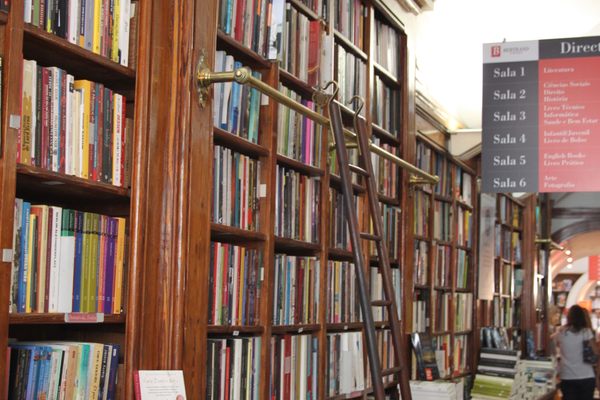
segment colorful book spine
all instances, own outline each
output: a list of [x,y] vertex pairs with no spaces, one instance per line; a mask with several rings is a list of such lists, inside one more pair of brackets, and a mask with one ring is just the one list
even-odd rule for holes
[[[124,225],[125,219],[43,205],[33,205],[18,198],[17,216],[21,227],[14,235],[15,251],[19,256],[13,265],[12,275],[18,283],[13,282],[15,305],[10,312],[62,312],[101,312],[109,314],[120,312],[120,305],[115,307],[116,290],[122,290],[122,275],[124,270],[123,259],[117,257],[117,249],[113,243],[121,242],[124,247],[125,235],[124,229],[115,233],[115,226]],[[110,236],[108,232],[109,226],[113,230]]]
[[272,351],[271,360],[270,393],[269,399],[279,399],[284,400],[303,399],[312,400],[318,398],[318,369],[317,365],[318,357],[318,338],[308,335],[285,335],[271,337],[271,347]]
[[274,283],[273,325],[280,325],[311,324],[317,322],[317,308],[319,301],[319,260],[313,257],[299,257],[280,254],[275,254]]
[[326,320],[330,323],[342,323],[359,322],[362,320],[359,301],[357,296],[356,277],[355,267],[353,263],[342,261],[334,261],[330,260],[328,263],[327,274],[327,295]]

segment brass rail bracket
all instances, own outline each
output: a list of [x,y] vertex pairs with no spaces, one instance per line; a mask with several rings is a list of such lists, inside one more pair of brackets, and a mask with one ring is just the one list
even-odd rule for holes
[[431,184],[433,183],[429,180],[417,177],[413,175],[411,175],[409,179],[409,184],[412,185],[420,185]]
[[564,251],[565,247],[553,241],[552,239],[548,238],[536,238],[535,240],[535,244],[538,245],[542,245],[546,244],[550,246],[551,249],[559,250],[560,251]]
[[206,61],[206,54],[203,48],[200,52],[197,68],[195,83],[201,108],[205,108],[208,100],[210,83],[209,80],[210,73],[211,71]]

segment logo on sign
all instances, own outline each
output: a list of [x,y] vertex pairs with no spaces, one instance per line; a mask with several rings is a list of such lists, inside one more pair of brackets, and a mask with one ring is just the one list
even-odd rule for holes
[[491,47],[491,57],[500,57],[501,55],[501,47],[500,45],[496,45]]

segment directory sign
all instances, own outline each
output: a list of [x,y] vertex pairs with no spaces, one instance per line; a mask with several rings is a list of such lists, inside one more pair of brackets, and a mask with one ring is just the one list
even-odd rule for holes
[[575,38],[488,44],[484,44],[482,128],[482,154],[483,192],[575,192],[600,190],[600,180],[596,175],[600,165],[600,37]]

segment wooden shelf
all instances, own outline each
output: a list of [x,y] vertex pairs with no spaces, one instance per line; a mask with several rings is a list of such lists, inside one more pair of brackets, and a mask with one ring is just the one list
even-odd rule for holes
[[268,156],[270,152],[268,149],[260,145],[251,142],[244,138],[238,136],[216,127],[213,127],[213,133],[214,143],[218,145],[224,146],[251,157],[257,158],[261,156]]
[[452,242],[447,240],[443,240],[435,239],[434,238],[435,244],[442,246],[446,246],[448,247],[452,246]]
[[235,326],[227,325],[229,326],[214,325],[210,325],[207,327],[207,331],[209,334],[228,335],[232,335],[236,336],[239,334],[262,334],[264,331],[264,327],[260,326]]
[[320,250],[320,244],[307,242],[302,241],[288,238],[281,237],[275,236],[275,250],[277,253],[281,253],[303,255],[308,254],[312,255],[316,255]]
[[211,223],[211,240],[215,241],[232,243],[255,242],[264,242],[267,236],[263,233],[255,231],[250,231],[226,225],[214,223]]
[[28,201],[38,202],[86,211],[102,212],[109,215],[121,216],[129,210],[130,195],[129,189],[91,180],[66,175],[35,167],[22,164],[17,164],[16,195]]
[[416,240],[427,242],[431,242],[431,239],[425,236],[420,235],[416,234],[414,234],[413,238]]
[[387,85],[391,85],[396,87],[397,88],[401,86],[401,84],[398,80],[395,74],[392,73],[384,67],[378,63],[374,61],[373,63],[375,74],[381,78]]
[[281,80],[283,85],[297,92],[306,98],[311,99],[313,94],[316,90],[307,83],[284,69],[280,69],[279,72]]
[[295,0],[287,0],[287,2],[291,4],[296,9],[304,14],[308,17],[313,20],[317,20],[321,17],[315,12],[299,1]]
[[467,335],[472,333],[473,332],[472,329],[470,329],[466,330],[458,331],[454,332],[455,337],[456,336],[459,335]]
[[460,293],[471,293],[474,291],[468,288],[461,288],[457,287],[456,289],[455,287],[455,292]]
[[114,62],[108,58],[101,56],[30,24],[24,24],[23,55],[25,59],[37,60],[38,64],[46,67],[55,66],[66,70],[77,79],[86,79],[101,83],[112,89],[125,95],[128,100],[133,100],[133,92],[135,88],[136,74],[134,70]]
[[320,168],[308,165],[283,155],[278,154],[276,157],[279,165],[287,167],[295,170],[305,175],[314,177],[317,176],[324,176],[324,170]]
[[447,195],[440,194],[434,193],[434,200],[443,202],[447,202],[449,203],[453,202],[453,198],[451,196]]
[[224,50],[242,63],[253,69],[268,69],[270,66],[270,61],[261,56],[257,53],[238,42],[232,37],[219,30],[217,33],[217,50]]
[[417,289],[425,290],[429,290],[432,288],[428,285],[416,284],[414,284],[414,288]]
[[387,196],[380,193],[378,193],[378,198],[379,202],[386,203],[384,204],[395,206],[400,206],[400,201],[398,198],[392,197]]
[[279,325],[273,325],[271,329],[273,334],[296,334],[309,333],[316,332],[320,330],[320,324],[299,324],[297,325],[287,325],[283,326]]
[[473,207],[472,205],[467,203],[460,199],[457,199],[456,201],[459,206],[470,211],[473,211]]
[[431,335],[435,336],[439,336],[450,335],[451,333],[451,331],[435,331],[431,333],[433,334]]
[[460,245],[456,245],[456,248],[459,249],[469,252],[473,249],[469,246]]
[[[342,187],[341,179],[338,175],[330,174],[329,179],[330,177],[330,186],[334,188],[339,191],[341,191],[341,185]],[[366,193],[366,189],[365,186],[359,185],[361,184],[352,183],[353,192],[356,194]]]
[[64,313],[25,313],[21,314],[9,314],[9,325],[31,325],[54,324],[77,325],[84,323],[87,324],[121,324],[125,322],[126,318],[125,314],[105,314],[103,318],[103,322],[97,322],[93,321],[87,322],[65,322],[66,317]]
[[361,49],[353,43],[341,33],[335,29],[334,36],[336,43],[342,45],[346,50],[350,52],[354,55],[359,58],[365,63],[368,59],[367,54]]
[[434,286],[434,290],[441,291],[452,291],[452,287],[450,286]]
[[372,123],[371,125],[373,134],[384,142],[397,147],[401,145],[400,141],[394,133],[390,132],[376,124]]
[[352,251],[344,249],[334,248],[330,248],[328,251],[328,257],[330,260],[343,261],[353,261],[353,255]]
[[326,324],[326,328],[328,332],[337,332],[354,331],[359,330],[363,328],[363,323],[361,322],[349,322],[347,323],[328,323]]

